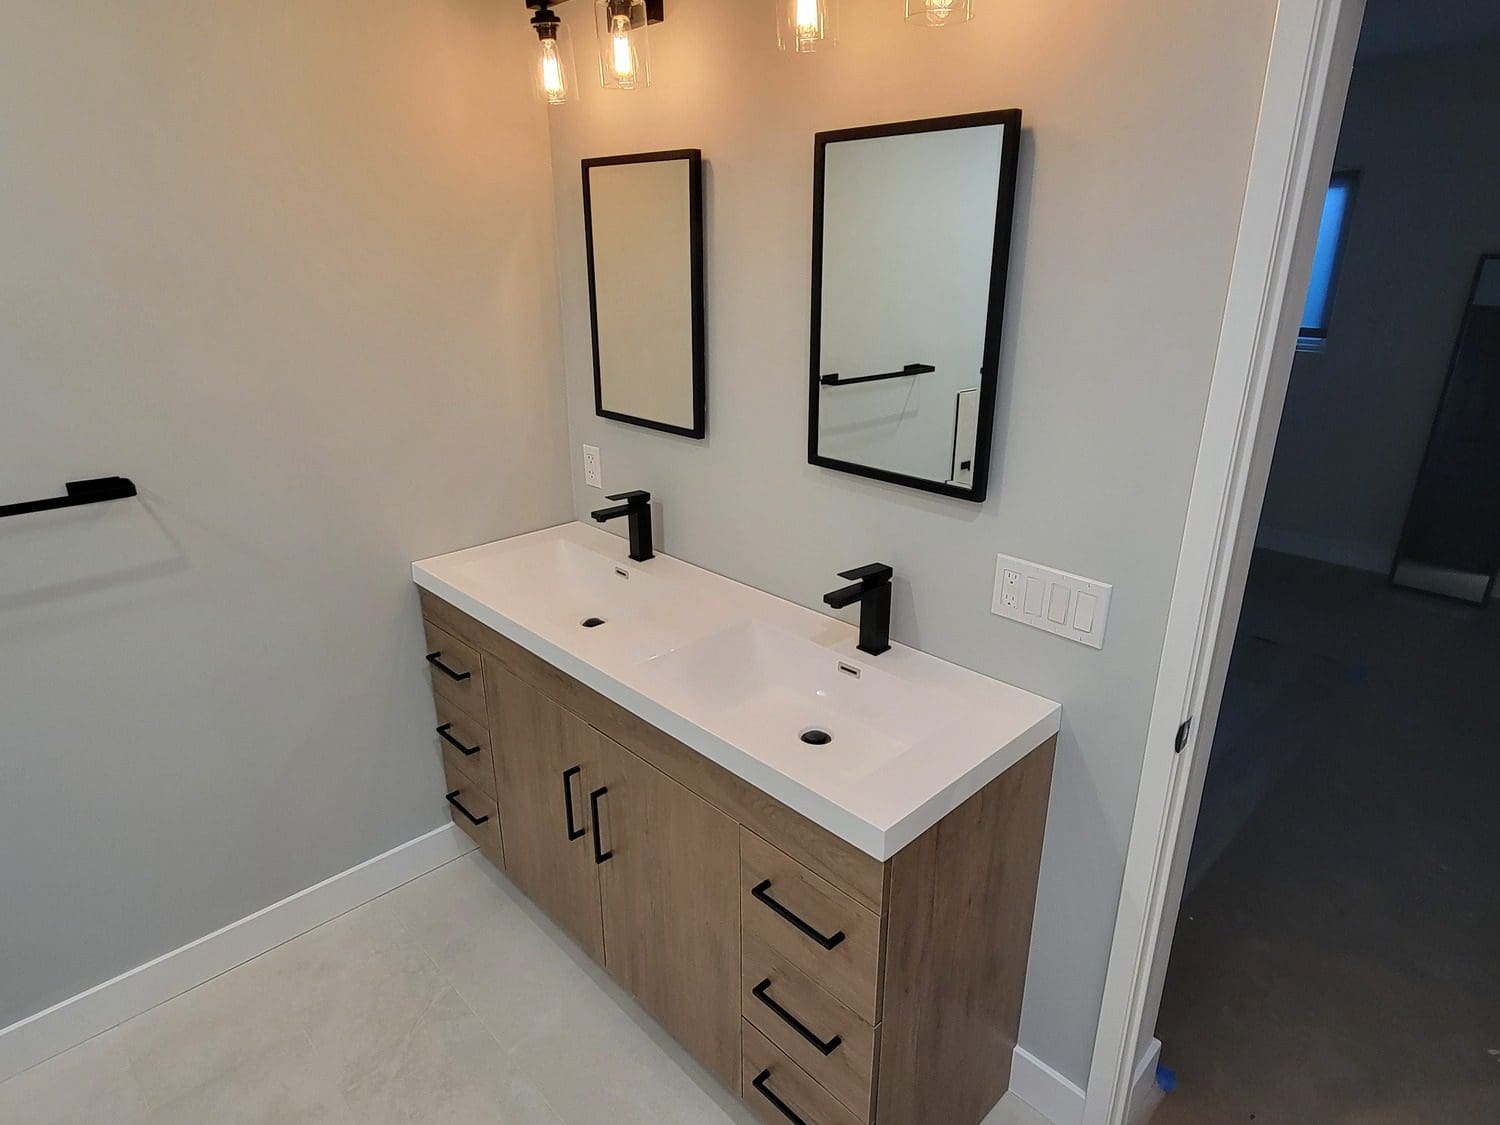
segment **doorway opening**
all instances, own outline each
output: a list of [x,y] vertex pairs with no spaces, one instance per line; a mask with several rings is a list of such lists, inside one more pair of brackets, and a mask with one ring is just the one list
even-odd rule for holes
[[1370,0],[1318,237],[1314,269],[1197,820],[1155,1034],[1162,1041],[1162,1086],[1174,1087],[1152,1118],[1161,1125],[1229,1121],[1491,1122],[1500,1119],[1500,614],[1492,594],[1500,553],[1500,12],[1494,4],[1447,2],[1439,20],[1425,6]]

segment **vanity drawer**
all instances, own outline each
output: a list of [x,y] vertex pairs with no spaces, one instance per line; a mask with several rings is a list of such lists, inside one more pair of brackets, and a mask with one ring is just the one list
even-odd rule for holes
[[879,1023],[880,919],[833,885],[743,828],[741,834],[742,923],[743,941],[758,941],[816,982],[870,1025]]
[[435,696],[437,720],[436,736],[442,749],[445,762],[458,768],[491,798],[496,796],[494,767],[490,736],[486,726],[452,703],[443,696]]
[[435,694],[450,701],[482,721],[485,714],[485,694],[481,661],[478,653],[471,647],[429,621],[424,621],[428,659]]
[[743,945],[743,993],[741,999],[743,1016],[782,1052],[863,1121],[871,1115],[873,1095],[873,1073],[878,1031],[822,989],[815,981],[757,939],[746,936]]
[[866,1125],[868,1118],[854,1114],[747,1022],[742,1022],[742,1098],[766,1125],[793,1125],[796,1121],[808,1125]]
[[478,787],[470,777],[445,761],[445,782],[450,814],[454,822],[489,856],[498,862],[501,854],[498,810],[495,801]]

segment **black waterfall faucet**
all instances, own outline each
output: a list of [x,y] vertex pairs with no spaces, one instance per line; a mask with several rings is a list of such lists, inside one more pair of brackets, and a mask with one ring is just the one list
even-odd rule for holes
[[891,580],[894,572],[890,566],[882,563],[876,563],[839,573],[840,578],[852,580],[853,584],[824,595],[824,602],[832,608],[844,608],[857,602],[861,604],[858,650],[877,656],[890,648],[889,636],[891,609]]
[[592,519],[601,523],[626,515],[629,521],[630,558],[641,563],[654,558],[650,493],[641,489],[608,496],[610,500],[625,501],[621,504],[591,512]]

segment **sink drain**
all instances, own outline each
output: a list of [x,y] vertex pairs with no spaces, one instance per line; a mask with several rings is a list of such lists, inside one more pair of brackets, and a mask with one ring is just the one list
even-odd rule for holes
[[605,619],[595,616],[591,616],[581,620],[581,625],[585,628],[591,629],[605,624]]
[[806,744],[818,746],[826,745],[832,741],[832,735],[825,730],[818,728],[810,728],[801,732],[800,740]]

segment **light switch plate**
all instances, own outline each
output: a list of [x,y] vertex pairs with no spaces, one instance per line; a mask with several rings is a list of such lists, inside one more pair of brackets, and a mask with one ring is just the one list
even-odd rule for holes
[[1103,645],[1112,590],[1112,585],[1008,556],[998,554],[992,606],[994,614],[1100,649]]
[[585,482],[588,486],[602,489],[602,476],[600,451],[598,447],[589,445],[583,445],[583,459]]

